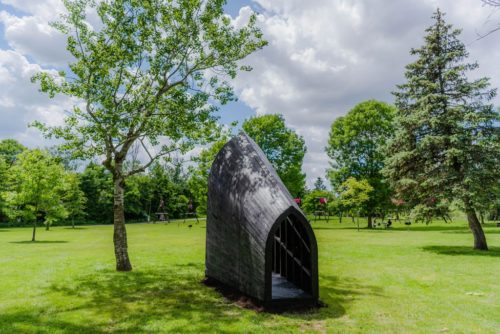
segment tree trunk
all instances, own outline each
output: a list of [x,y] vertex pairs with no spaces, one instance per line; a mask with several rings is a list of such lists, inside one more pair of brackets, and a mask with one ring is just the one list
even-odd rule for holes
[[480,219],[481,225],[485,225],[484,216],[484,212],[481,211],[479,214],[480,214]]
[[35,218],[33,225],[32,240],[31,240],[32,242],[36,241],[35,239],[36,231],[36,227],[37,223],[36,225],[37,222]]
[[72,216],[71,220],[72,224],[72,228],[74,229],[75,228],[74,219]]
[[342,215],[343,217],[342,212],[340,212],[339,217],[339,223],[342,223]]
[[46,225],[46,229],[45,227],[46,231],[49,231],[49,224],[47,221],[45,225]]
[[121,175],[121,171],[116,165],[118,176],[114,176],[114,237],[113,235],[116,264],[116,271],[131,271],[132,267],[129,259],[128,252],[127,236],[126,232],[124,212],[124,179]]
[[474,249],[479,250],[488,250],[486,239],[484,232],[478,219],[475,210],[471,207],[466,205],[466,212],[470,229],[473,234],[474,238]]
[[370,229],[374,228],[373,227],[372,215],[370,214],[368,214],[368,226],[366,226]]

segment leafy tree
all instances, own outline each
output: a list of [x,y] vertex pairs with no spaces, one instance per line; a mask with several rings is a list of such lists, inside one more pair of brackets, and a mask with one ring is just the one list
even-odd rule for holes
[[216,156],[228,140],[228,136],[226,135],[217,141],[210,147],[206,149],[203,149],[199,155],[193,158],[193,160],[196,164],[196,166],[191,166],[189,170],[190,172],[188,183],[189,188],[193,195],[195,200],[198,204],[197,209],[198,212],[204,214],[207,212],[207,203],[208,181],[211,166]]
[[[189,189],[187,177],[182,167],[182,162],[176,162],[173,164],[164,164],[156,163],[151,169],[149,174],[152,180],[152,209],[156,211],[159,207],[160,201],[163,200],[164,204],[163,212],[167,212],[170,218],[182,218],[187,211],[188,200],[193,197]],[[195,205],[197,204],[195,200]]]
[[499,131],[495,128],[500,116],[488,102],[495,96],[496,91],[489,88],[489,80],[485,78],[470,80],[469,73],[478,67],[477,63],[465,63],[468,56],[465,46],[459,39],[460,31],[445,23],[442,12],[438,10],[433,16],[435,23],[426,30],[425,45],[419,48],[411,50],[411,54],[419,57],[416,61],[406,66],[407,83],[400,85],[395,93],[397,111],[395,136],[388,146],[387,151],[391,156],[387,159],[385,172],[392,182],[399,197],[414,206],[429,219],[433,213],[442,211],[445,204],[455,200],[459,201],[467,215],[469,226],[474,237],[474,249],[488,250],[485,236],[476,214],[478,203],[483,198],[482,194],[495,187],[500,179],[499,160],[500,154]]
[[373,189],[370,193],[370,199],[364,202],[362,210],[368,217],[368,227],[372,229],[372,218],[377,212],[384,211],[391,205],[390,199],[391,191],[381,172],[385,158],[382,149],[388,140],[394,133],[393,120],[395,113],[395,108],[388,104],[374,100],[370,100],[358,104],[343,117],[337,118],[332,124],[326,151],[331,160],[331,168],[329,172],[329,176],[333,189],[337,190],[348,178],[365,179]]
[[244,130],[261,148],[275,169],[277,173],[293,197],[300,197],[305,188],[305,175],[302,171],[302,165],[306,149],[304,139],[292,130],[286,127],[284,117],[278,114],[253,117],[245,121],[241,126]]
[[323,179],[320,177],[318,177],[315,182],[314,185],[314,189],[317,190],[325,191],[327,189],[325,184],[324,183]]
[[7,189],[7,179],[9,170],[8,165],[3,156],[0,156],[0,219],[3,219],[3,216],[5,208],[4,193]]
[[349,211],[349,208],[344,207],[344,206],[339,196],[332,196],[327,205],[328,210],[329,214],[336,215],[337,215],[339,219],[339,223],[342,223],[342,220],[344,213]]
[[[349,211],[353,217],[358,212],[363,209],[366,203],[370,200],[370,196],[374,189],[367,180],[358,180],[350,176],[346,181],[343,182],[339,188],[339,193],[340,203],[345,211]],[[359,220],[357,220],[357,226],[359,231]]]
[[5,139],[0,141],[0,157],[2,157],[9,166],[13,164],[16,159],[17,155],[21,153],[25,150],[26,150],[26,147],[21,144],[17,141],[13,139]]
[[69,217],[71,218],[72,227],[75,228],[74,220],[80,218],[84,217],[85,213],[85,207],[87,200],[84,193],[80,187],[80,178],[78,174],[74,173],[67,173],[64,181],[63,202]]
[[[146,1],[124,0],[105,1],[81,0],[63,0],[69,14],[53,26],[68,35],[67,48],[75,59],[70,65],[71,75],[61,72],[58,78],[45,71],[40,73],[32,79],[40,82],[41,90],[51,95],[63,94],[84,100],[84,106],[75,105],[66,118],[64,126],[50,127],[35,123],[46,135],[64,139],[66,148],[72,151],[75,158],[88,159],[103,155],[103,164],[112,175],[114,188],[114,246],[117,271],[131,271],[132,266],[129,260],[124,210],[124,181],[130,176],[144,171],[161,157],[165,157],[177,150],[185,151],[197,143],[209,140],[218,127],[213,112],[218,108],[210,102],[217,101],[223,104],[233,99],[233,91],[228,81],[236,77],[238,70],[251,70],[245,66],[239,66],[241,60],[266,44],[256,24],[256,16],[252,15],[246,25],[239,29],[234,28],[229,17],[224,14],[225,0],[180,0],[174,1],[150,0]],[[131,170],[124,170],[124,164],[131,149],[137,143],[143,150],[149,161]],[[94,8],[100,20],[98,26],[92,29],[86,20],[86,13]]]
[[44,219],[47,228],[55,221],[66,218],[68,214],[64,206],[62,196],[64,185],[65,172],[63,166],[55,162],[47,152],[39,150],[27,150],[18,155],[11,169],[9,181],[9,190],[6,197],[8,206],[7,213],[11,219],[21,219],[24,221],[33,223],[33,228],[32,241],[35,241],[36,234],[37,220]]
[[125,214],[126,218],[141,219],[146,218],[147,221],[151,218],[154,183],[155,180],[148,174],[136,174],[127,179],[125,186]]
[[305,195],[302,201],[302,208],[304,212],[309,213],[313,213],[313,212],[318,210],[320,205],[319,200],[320,197],[326,198],[328,202],[330,202],[332,198],[332,194],[329,192],[325,190],[318,190],[316,189],[311,191],[306,194]]
[[86,205],[86,218],[91,221],[108,223],[112,222],[113,202],[113,182],[111,173],[104,167],[91,162],[89,163],[80,176],[80,186],[87,200]]

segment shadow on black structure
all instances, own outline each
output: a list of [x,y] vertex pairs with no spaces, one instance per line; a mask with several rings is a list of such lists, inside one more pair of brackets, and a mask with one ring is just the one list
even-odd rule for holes
[[226,144],[218,154],[212,166],[208,184],[208,205],[206,251],[206,277],[250,297],[260,304],[270,308],[278,307],[313,306],[318,305],[318,276],[317,245],[315,235],[306,218],[289,193],[262,151],[254,141],[244,133],[240,133]]

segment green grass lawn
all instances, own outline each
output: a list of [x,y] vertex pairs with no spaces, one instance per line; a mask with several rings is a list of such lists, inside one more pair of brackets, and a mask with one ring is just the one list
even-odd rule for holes
[[500,228],[488,226],[486,232],[491,251],[475,252],[471,250],[472,238],[464,223],[421,225],[413,225],[409,231],[398,222],[392,230],[357,231],[352,223],[313,223],[319,246],[320,297],[329,306],[307,314],[267,314],[241,308],[224,300],[218,293],[200,283],[204,276],[204,251],[205,227],[203,223],[189,229],[187,225],[137,224],[128,226],[129,250],[134,270],[130,273],[115,273],[112,240],[112,226],[81,227],[76,229],[57,227],[50,231],[38,230],[38,242],[30,243],[31,230],[27,228],[0,229],[0,333],[139,333],[143,332],[188,333],[432,333],[500,333]]

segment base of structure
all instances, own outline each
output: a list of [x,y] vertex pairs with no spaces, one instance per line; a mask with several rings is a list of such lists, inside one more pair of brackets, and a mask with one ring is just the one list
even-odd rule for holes
[[[321,301],[312,299],[311,297],[298,299],[288,298],[274,299],[270,302],[266,302],[260,301],[241,292],[213,278],[207,277],[201,283],[212,288],[219,293],[229,301],[241,307],[259,312],[279,313],[288,312],[310,312],[311,310],[328,306]],[[304,293],[302,290],[298,289]]]
[[272,278],[272,300],[280,300],[287,299],[291,300],[296,299],[308,299],[306,300],[312,299],[312,296],[296,286],[285,278],[278,274],[273,273]]

